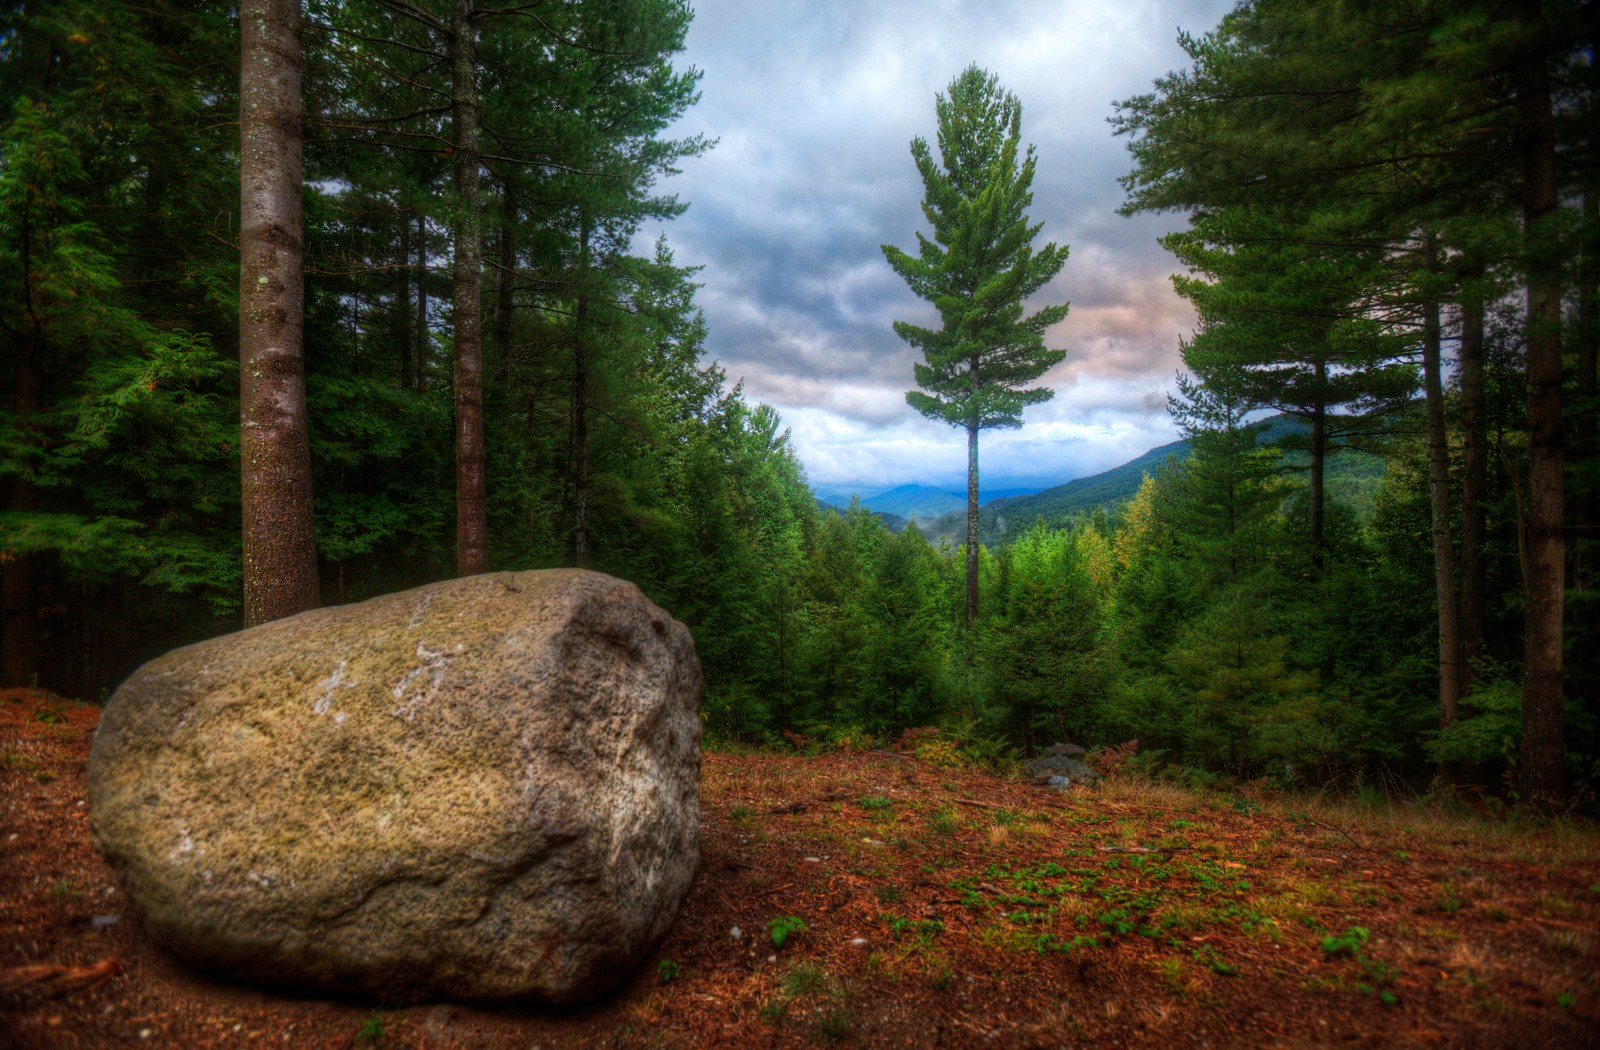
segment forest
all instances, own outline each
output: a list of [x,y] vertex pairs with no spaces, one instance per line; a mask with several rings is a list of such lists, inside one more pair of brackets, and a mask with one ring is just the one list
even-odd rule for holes
[[[412,0],[304,0],[297,136],[303,136],[303,488],[291,492],[252,467],[261,371],[242,339],[261,310],[240,270],[257,263],[241,231],[241,108],[241,12],[225,0],[55,0],[0,12],[0,322],[4,328],[1,684],[102,699],[137,665],[171,648],[258,622],[250,587],[309,589],[300,606],[352,602],[461,573],[577,565],[627,578],[692,630],[706,678],[701,717],[714,746],[886,741],[907,728],[939,724],[947,745],[986,762],[1054,743],[1125,745],[1150,777],[1381,794],[1458,787],[1547,808],[1594,807],[1600,769],[1596,386],[1600,237],[1591,4],[1255,0],[1183,43],[1192,64],[1117,105],[1111,122],[1131,153],[1124,211],[1181,213],[1189,225],[1165,241],[1199,321],[1171,407],[1191,454],[1152,467],[1133,499],[1042,515],[973,546],[817,504],[782,420],[707,359],[695,273],[664,238],[636,253],[640,226],[688,207],[657,183],[716,144],[669,131],[696,99],[699,73],[678,61],[693,13],[687,0],[585,0],[497,7]],[[253,578],[247,544],[282,526],[308,491],[314,570]],[[1332,464],[1353,455],[1379,456],[1384,471],[1358,502],[1325,483]],[[968,615],[968,555],[982,600]]]

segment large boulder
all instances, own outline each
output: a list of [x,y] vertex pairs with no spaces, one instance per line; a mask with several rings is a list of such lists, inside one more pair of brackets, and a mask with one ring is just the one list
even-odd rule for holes
[[487,574],[299,615],[177,650],[142,667],[111,698],[93,745],[89,771],[93,842],[115,869],[153,937],[182,957],[251,981],[363,993],[393,1004],[440,998],[575,1003],[615,986],[667,930],[691,882],[698,860],[701,676],[689,632],[626,582],[578,570]]

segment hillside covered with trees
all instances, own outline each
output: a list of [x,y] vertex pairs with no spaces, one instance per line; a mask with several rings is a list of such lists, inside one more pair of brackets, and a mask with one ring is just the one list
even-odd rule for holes
[[[0,682],[95,699],[156,653],[246,624],[254,538],[285,530],[278,513],[309,492],[309,600],[334,605],[482,569],[583,565],[628,579],[692,630],[705,674],[703,719],[713,742],[874,740],[935,722],[974,757],[1071,740],[1090,746],[1134,741],[1147,772],[1195,782],[1226,777],[1316,788],[1472,783],[1547,807],[1592,802],[1600,743],[1595,639],[1597,181],[1590,6],[1252,1],[1185,45],[1192,63],[1116,109],[1132,155],[1126,210],[1185,214],[1190,227],[1167,240],[1201,324],[1184,348],[1187,373],[1172,403],[1187,453],[1128,465],[1126,503],[1085,482],[987,505],[977,543],[890,529],[865,508],[821,509],[781,420],[706,359],[695,275],[664,238],[640,254],[634,235],[686,207],[656,182],[714,145],[668,132],[696,97],[697,72],[677,64],[692,13],[685,0],[592,0],[502,7],[423,0],[305,0],[298,120],[301,139],[303,230],[241,234],[241,13],[222,0],[56,0],[0,13],[0,321],[4,327],[0,539],[4,576]],[[287,315],[252,298],[260,244],[302,248],[301,364],[263,365],[241,319],[279,325]],[[301,489],[252,470],[257,437],[297,419],[305,439]],[[298,367],[304,402],[260,397],[259,379],[292,385]]]

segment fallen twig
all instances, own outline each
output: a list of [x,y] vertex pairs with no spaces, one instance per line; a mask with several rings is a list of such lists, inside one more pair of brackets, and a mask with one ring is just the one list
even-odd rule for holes
[[52,998],[80,988],[96,985],[122,972],[123,964],[120,959],[113,957],[87,966],[68,966],[53,964],[39,964],[16,967],[0,972],[0,995],[7,997],[19,996],[25,993],[31,997]]
[[1316,821],[1317,826],[1333,829],[1340,834],[1353,845],[1360,849],[1361,844],[1356,840],[1346,831],[1337,825],[1321,821]]
[[1113,853],[1152,854],[1170,855],[1174,853],[1191,851],[1191,847],[1182,846],[1150,848],[1146,847],[1134,847],[1101,845],[1097,847],[1097,851]]

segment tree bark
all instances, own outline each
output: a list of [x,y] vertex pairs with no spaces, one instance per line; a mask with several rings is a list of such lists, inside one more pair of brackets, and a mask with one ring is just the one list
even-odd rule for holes
[[395,337],[399,388],[404,391],[413,390],[412,313],[411,282],[411,221],[406,209],[402,208],[398,211],[399,244],[398,248],[399,264],[396,270],[395,311]]
[[241,134],[240,345],[244,616],[246,625],[259,624],[315,607],[319,599],[303,357],[303,272],[300,0],[246,0],[241,9],[242,45],[240,115]]
[[1577,369],[1576,404],[1572,454],[1578,480],[1572,500],[1572,533],[1569,584],[1574,599],[1568,606],[1573,643],[1567,670],[1567,683],[1575,696],[1594,696],[1600,687],[1596,672],[1600,665],[1600,655],[1594,652],[1596,600],[1593,593],[1597,544],[1595,506],[1600,498],[1592,479],[1597,435],[1597,343],[1600,339],[1600,231],[1600,200],[1592,190],[1586,190],[1582,201],[1585,235],[1579,266],[1578,319],[1575,350]]
[[[1532,48],[1534,55],[1519,72],[1517,90],[1523,171],[1523,218],[1527,270],[1526,350],[1529,477],[1528,494],[1528,570],[1524,619],[1524,665],[1520,784],[1523,801],[1538,810],[1552,809],[1565,800],[1562,697],[1565,546],[1564,527],[1564,451],[1562,425],[1561,261],[1546,221],[1559,207],[1552,90],[1542,48]],[[1531,36],[1540,33],[1539,4],[1524,12],[1523,27]]]
[[[18,687],[33,685],[39,669],[38,618],[35,573],[36,555],[8,552],[0,579],[0,685]],[[20,431],[29,429],[31,418],[42,406],[41,331],[32,303],[34,277],[29,264],[31,230],[22,229],[22,293],[31,322],[19,340],[12,408]],[[37,509],[36,487],[28,474],[15,473],[9,481],[6,506],[11,512],[27,513]]]
[[[1581,461],[1596,454],[1597,434],[1597,376],[1597,345],[1600,341],[1600,197],[1592,190],[1586,190],[1583,199],[1584,228],[1588,231],[1581,255],[1579,273],[1577,365],[1577,393],[1579,405],[1574,432],[1574,457]],[[1575,508],[1575,522],[1578,538],[1586,544],[1593,539],[1594,515],[1592,505],[1581,501]],[[1582,588],[1586,581],[1580,578],[1574,581],[1574,586]]]
[[1315,364],[1316,388],[1319,392],[1311,411],[1309,501],[1308,516],[1309,534],[1313,569],[1320,572],[1323,563],[1326,449],[1327,444],[1326,427],[1327,405],[1322,393],[1327,388],[1328,368],[1325,361],[1319,359]]
[[979,506],[979,428],[975,422],[967,425],[968,453],[967,543],[966,552],[966,604],[965,608],[966,624],[969,630],[976,625],[979,609],[979,590],[978,585],[979,563],[979,527],[980,523]]
[[1476,662],[1483,656],[1487,614],[1487,576],[1484,554],[1487,534],[1486,503],[1488,488],[1488,445],[1485,382],[1485,310],[1482,292],[1469,285],[1482,275],[1474,271],[1465,275],[1469,286],[1462,295],[1458,368],[1462,410],[1462,441],[1460,589],[1461,692],[1466,694],[1475,684]]
[[[1442,731],[1457,721],[1460,692],[1460,639],[1454,576],[1454,554],[1451,534],[1449,456],[1442,377],[1442,337],[1438,303],[1430,296],[1423,302],[1423,373],[1426,410],[1431,529],[1438,623],[1438,725]],[[1439,267],[1433,236],[1429,233],[1424,242],[1424,264],[1430,275]]]
[[417,260],[416,269],[417,305],[415,343],[415,389],[420,393],[427,390],[427,370],[430,337],[428,291],[427,220],[425,214],[419,209],[417,213]]
[[586,324],[589,300],[588,293],[590,231],[588,215],[585,211],[580,220],[579,282],[575,315],[574,342],[573,419],[573,563],[580,568],[587,567],[589,556],[589,538],[587,530],[587,499],[589,484],[589,447],[587,421],[588,381],[588,359],[586,341]]
[[457,572],[461,577],[487,571],[486,491],[482,391],[482,335],[480,169],[476,69],[476,29],[473,0],[459,0],[452,18],[450,47],[453,85],[454,177],[456,193],[453,324],[456,427],[457,497]]
[[497,358],[497,376],[502,379],[507,376],[510,365],[514,304],[514,276],[516,263],[516,226],[517,210],[511,180],[507,178],[503,187],[502,205],[498,244],[497,302],[494,333]]
[[[34,434],[34,417],[44,406],[44,326],[35,293],[40,277],[33,266],[34,226],[33,212],[40,190],[32,186],[25,187],[18,238],[20,274],[18,292],[25,323],[13,330],[16,351],[12,405],[17,429],[27,444],[38,444],[42,439]],[[0,550],[5,556],[0,562],[0,686],[24,687],[36,684],[40,662],[36,571],[38,555]],[[21,33],[12,59],[21,70],[17,81],[32,84],[42,98],[49,94],[53,47],[33,33]],[[11,475],[6,490],[6,509],[25,515],[37,509],[37,489],[30,469]]]

